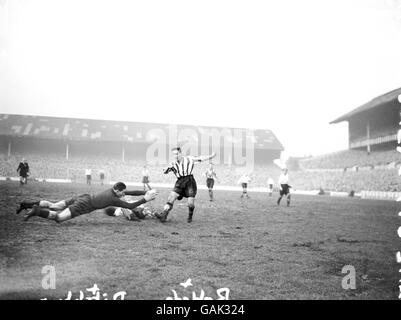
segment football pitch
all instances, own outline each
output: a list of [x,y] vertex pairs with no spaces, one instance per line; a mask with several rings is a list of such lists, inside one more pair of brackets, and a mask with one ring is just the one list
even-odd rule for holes
[[[98,285],[102,299],[122,291],[126,292],[125,299],[164,299],[175,296],[192,298],[193,293],[217,299],[217,291],[222,288],[229,288],[229,299],[398,299],[400,277],[395,253],[401,248],[397,232],[401,219],[397,214],[401,207],[396,202],[315,196],[292,195],[292,206],[286,207],[284,198],[280,207],[276,205],[277,193],[271,197],[262,193],[250,193],[250,199],[240,199],[240,192],[215,191],[215,202],[209,202],[207,191],[198,191],[194,220],[191,224],[187,223],[187,208],[185,200],[176,203],[165,225],[152,217],[139,222],[129,221],[122,217],[110,217],[100,212],[84,215],[61,224],[34,217],[27,222],[23,222],[23,213],[16,215],[14,210],[22,199],[62,200],[75,195],[100,191],[108,187],[77,184],[31,183],[22,187],[16,182],[0,182],[0,299],[66,299],[70,291],[72,300],[79,298],[81,290],[88,296],[92,296],[86,289]],[[347,290],[342,288],[343,269],[345,265],[354,266],[356,273],[356,288]],[[45,290],[41,285],[47,273],[42,273],[44,266],[54,266],[57,288]],[[158,199],[145,205],[161,210],[170,190],[161,188]],[[191,278],[192,287],[179,285]]]

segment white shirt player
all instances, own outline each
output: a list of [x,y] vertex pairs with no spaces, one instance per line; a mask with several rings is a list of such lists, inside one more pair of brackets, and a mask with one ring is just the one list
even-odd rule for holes
[[205,177],[208,179],[213,179],[217,178],[216,174],[213,168],[211,169],[209,168],[205,173]]
[[246,183],[247,185],[250,181],[251,183],[251,178],[246,174],[244,175],[242,175],[238,181],[238,184]]
[[274,183],[274,181],[270,176],[267,181],[267,185],[273,185]]
[[145,177],[149,177],[149,170],[147,169],[143,169],[142,172],[142,176]]
[[279,185],[284,184],[288,184],[289,178],[289,177],[288,173],[283,173],[279,176],[278,183]]

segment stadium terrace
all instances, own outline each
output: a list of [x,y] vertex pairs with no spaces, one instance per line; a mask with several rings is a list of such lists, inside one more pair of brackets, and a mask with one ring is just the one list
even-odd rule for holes
[[272,160],[280,156],[280,153],[284,148],[272,131],[259,129],[254,130],[239,128],[222,128],[202,126],[179,125],[83,119],[64,118],[24,115],[0,114],[0,147],[10,156],[15,152],[46,151],[50,150],[64,154],[67,160],[71,154],[104,154],[106,149],[108,154],[120,156],[123,162],[128,158],[140,158],[145,156],[150,147],[155,146],[151,150],[153,158],[162,163],[168,153],[169,148],[178,144],[183,145],[183,149],[195,154],[212,150],[224,156],[223,161],[236,164],[235,149],[242,153],[252,150],[255,161],[259,163]]
[[401,87],[375,98],[368,102],[338,118],[329,123],[333,124],[348,121],[349,127],[349,148],[356,150],[365,150],[369,153],[374,150],[394,150],[397,145],[397,135],[400,119],[400,108],[398,98],[401,93]]

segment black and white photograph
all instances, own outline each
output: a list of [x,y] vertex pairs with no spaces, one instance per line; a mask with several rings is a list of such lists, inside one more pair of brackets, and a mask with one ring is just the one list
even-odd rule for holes
[[[181,0],[119,1],[91,0],[0,0],[0,300],[156,300],[160,306],[149,311],[155,316],[246,315],[248,311],[239,301],[257,300],[401,300],[401,0],[311,0],[299,1],[223,0],[205,1]],[[227,308],[172,308],[172,301],[192,300],[221,301]]]

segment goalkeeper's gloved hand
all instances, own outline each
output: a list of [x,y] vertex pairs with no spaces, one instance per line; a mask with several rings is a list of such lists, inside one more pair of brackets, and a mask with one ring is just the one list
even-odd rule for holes
[[144,197],[144,199],[147,201],[145,202],[151,201],[155,199],[157,194],[158,194],[157,190],[153,189],[148,191],[147,191]]

